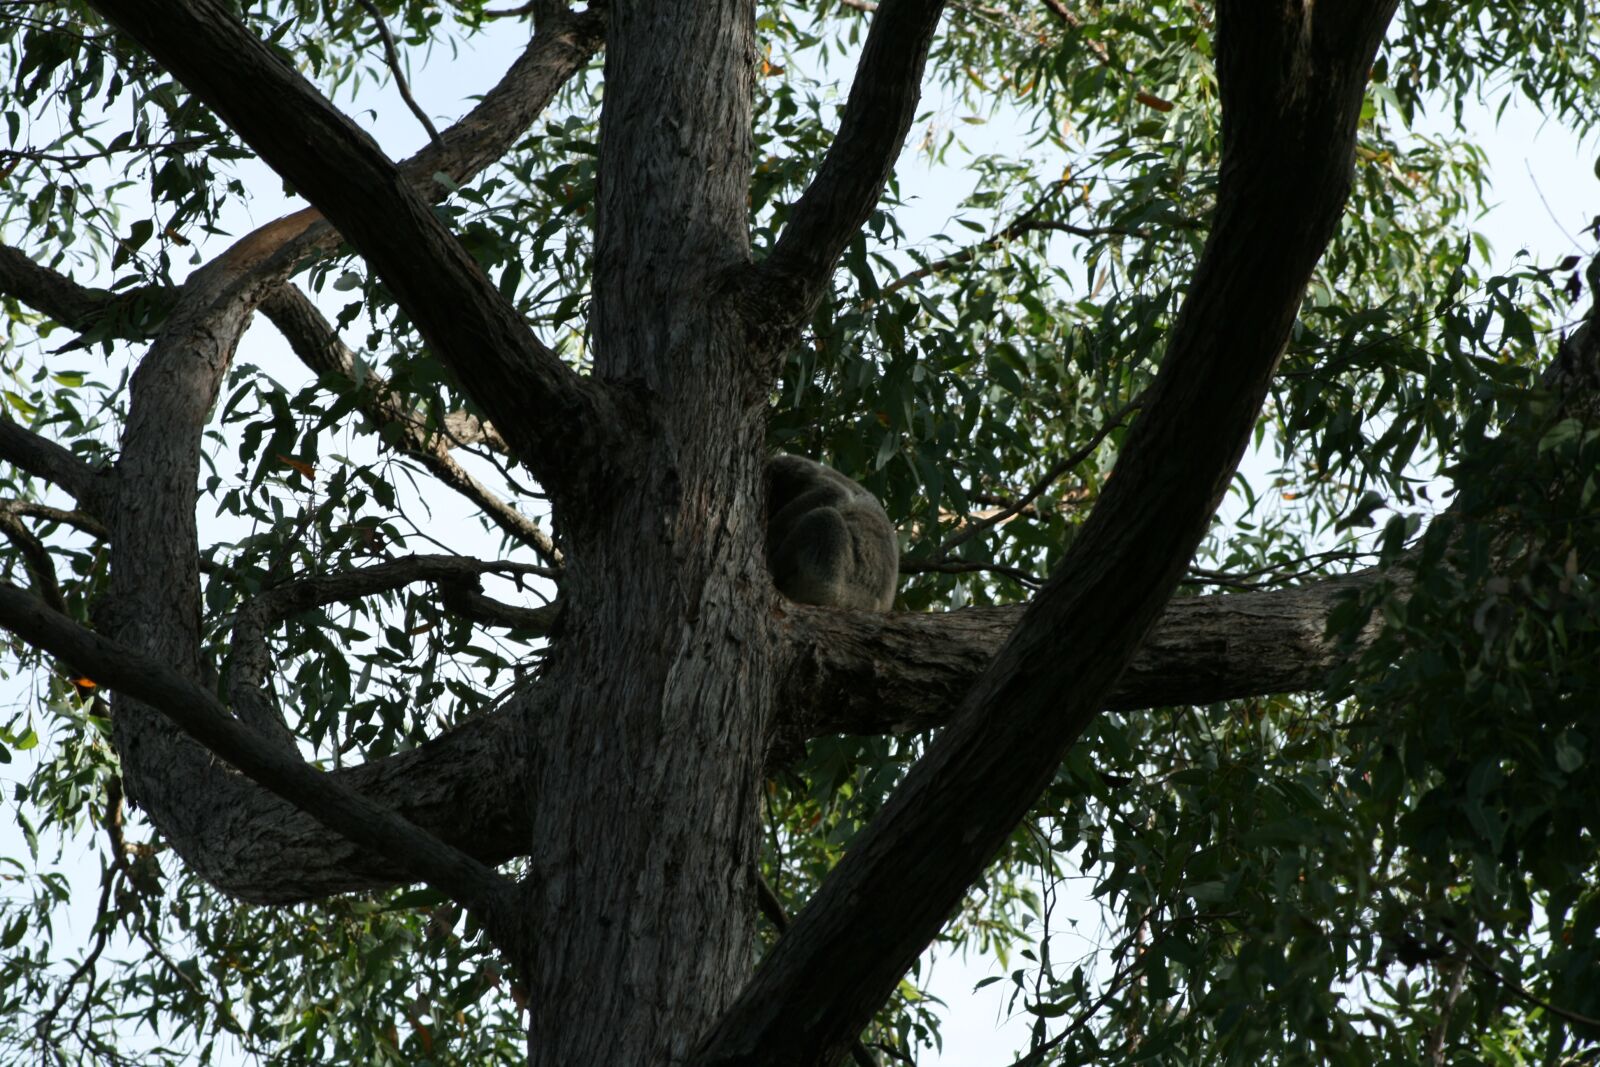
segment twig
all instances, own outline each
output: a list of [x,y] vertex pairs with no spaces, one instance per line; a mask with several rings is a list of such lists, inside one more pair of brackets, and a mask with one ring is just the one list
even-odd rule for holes
[[71,1025],[75,1026],[89,1006],[97,961],[109,940],[112,927],[108,920],[111,894],[119,875],[126,876],[127,870],[126,860],[121,851],[122,793],[120,779],[113,775],[107,784],[105,818],[111,853],[108,864],[102,871],[100,893],[96,910],[94,943],[79,965],[64,983],[54,1004],[35,1024],[35,1031],[42,1039],[49,1040],[49,1030],[69,999],[72,988],[87,974],[90,981],[90,990],[85,995],[83,1006]]
[[[401,431],[391,446],[416,461],[450,488],[480,507],[493,524],[534,550],[546,562],[558,567],[563,557],[548,532],[472,476],[451,454],[446,440],[429,433],[410,405],[392,392],[387,383],[370,371],[358,378],[356,357],[312,302],[297,287],[285,283],[262,302],[261,309],[305,365],[320,376],[335,376],[353,392],[357,407],[376,423],[397,425]],[[465,415],[445,418],[445,429],[452,439],[463,444],[474,433],[491,447],[505,448],[504,441],[493,427]]]
[[981,533],[1014,517],[1031,504],[1062,476],[1085,461],[1112,431],[1122,426],[1129,415],[1140,407],[1143,401],[1142,394],[1118,411],[1110,421],[1100,427],[1083,446],[1054,464],[1032,488],[1009,507],[953,533],[934,553],[935,560],[942,560],[953,550]]
[[433,146],[443,149],[443,143],[439,133],[432,121],[414,99],[404,73],[396,43],[380,10],[374,0],[356,0],[373,17],[382,40],[387,59],[387,64],[395,80],[396,86],[405,104],[426,130]]
[[969,573],[992,572],[1009,577],[1030,588],[1038,588],[1043,584],[1043,580],[1020,568],[992,562],[951,560],[925,561],[900,560],[899,569],[901,573]]

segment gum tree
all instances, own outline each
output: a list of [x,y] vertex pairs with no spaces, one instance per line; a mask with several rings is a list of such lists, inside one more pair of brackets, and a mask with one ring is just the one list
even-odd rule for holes
[[[773,1064],[907,1058],[933,1025],[904,976],[939,933],[1027,951],[1014,1002],[1037,1017],[1030,1061],[1371,1062],[1374,1057],[1581,1056],[1600,1039],[1592,756],[1593,334],[1554,328],[1585,287],[1575,263],[1481,277],[1465,224],[1481,193],[1482,156],[1465,140],[1413,135],[1424,110],[1512,86],[1579,130],[1590,126],[1593,34],[1581,6],[1308,3],[994,8],[917,0],[801,5],[534,2],[514,10],[198,0],[90,0],[8,10],[9,220],[0,278],[12,324],[10,415],[0,426],[9,568],[0,614],[39,694],[6,728],[12,745],[50,738],[17,804],[57,830],[94,822],[109,844],[95,932],[77,965],[51,967],[47,921],[63,887],[42,876],[6,921],[7,1036],[58,1058],[110,1056],[138,1018],[155,1028],[158,1057],[211,1059],[221,1033],[268,1059]],[[875,489],[902,523],[902,610],[882,616],[792,605],[773,591],[762,558],[764,461],[774,447],[825,456]],[[527,28],[527,47],[491,91],[397,164],[326,95],[404,72],[487,20]],[[946,161],[964,149],[937,107],[987,113],[1020,132],[1014,155],[970,153],[966,237],[902,248],[896,164],[910,139]],[[1093,959],[1068,961],[1049,917],[1069,870],[1093,872],[1115,935]],[[502,547],[491,559],[438,550],[405,479],[463,497]],[[1274,446],[1300,507],[1273,511],[1245,480],[1246,519],[1207,534],[1252,435]],[[243,160],[266,165],[309,207],[191,254],[250,195]],[[247,329],[273,326],[313,376],[297,388],[234,358]],[[1443,464],[1460,492],[1424,530],[1430,471]],[[377,433],[378,452],[345,454],[357,428]],[[554,581],[554,603],[529,602],[526,579]],[[213,513],[250,532],[209,540]]]

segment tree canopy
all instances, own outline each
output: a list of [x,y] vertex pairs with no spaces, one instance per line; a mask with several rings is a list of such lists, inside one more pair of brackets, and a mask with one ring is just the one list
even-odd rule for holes
[[[21,0],[0,7],[0,301],[6,324],[0,443],[0,622],[8,633],[0,747],[18,840],[0,859],[0,1050],[58,1063],[896,1063],[937,1044],[941,1015],[915,962],[932,941],[998,956],[1012,1009],[1032,1020],[1027,1064],[1592,1063],[1600,1056],[1600,601],[1595,585],[1600,449],[1600,266],[1494,256],[1475,226],[1493,191],[1463,111],[1518,99],[1578,135],[1600,118],[1600,10],[1589,4],[1351,0],[1340,5],[862,0],[482,4],[481,0]],[[762,554],[765,459],[779,450],[821,459],[873,491],[898,527],[901,583],[891,614],[791,605],[771,589]],[[517,42],[517,56],[476,99],[439,101],[420,90],[487,40]],[[910,163],[966,183],[949,217],[929,218]],[[423,147],[396,162],[360,127],[376,112]],[[92,842],[99,883],[69,877],[62,857]],[[63,923],[88,897],[97,905],[86,938]],[[282,191],[302,210],[267,223]],[[1099,929],[1063,919],[1090,901]]]

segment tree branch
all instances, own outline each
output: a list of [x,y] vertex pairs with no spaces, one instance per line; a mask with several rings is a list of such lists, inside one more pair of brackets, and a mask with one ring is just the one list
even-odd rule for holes
[[214,696],[165,665],[110,642],[44,606],[37,599],[7,583],[0,583],[0,624],[33,645],[50,652],[102,684],[157,708],[188,734],[260,784],[355,842],[380,852],[415,879],[436,887],[475,911],[490,930],[503,938],[510,930],[511,884],[486,866],[295,757],[267,744],[249,728],[230,717]]
[[[943,613],[857,613],[786,604],[785,635],[791,643],[778,714],[780,745],[827,734],[915,733],[949,724],[965,694],[985,670],[1026,613],[1025,606],[969,608]],[[1329,614],[1343,598],[1357,595],[1385,577],[1375,568],[1290,589],[1173,599],[1104,702],[1107,711],[1204,704],[1232,699],[1317,690],[1344,653],[1324,635]]]
[[96,520],[103,519],[115,481],[112,472],[92,467],[61,445],[23,427],[4,414],[0,414],[0,459],[9,462],[24,471],[57,486],[75,498],[84,512]]
[[836,137],[811,184],[791,209],[788,221],[767,258],[753,269],[745,295],[751,304],[745,309],[754,329],[773,338],[777,348],[821,300],[838,257],[866,221],[881,196],[915,114],[926,57],[943,10],[944,0],[885,0],[874,13]]
[[[418,462],[443,483],[478,506],[504,532],[529,547],[553,567],[561,564],[561,554],[546,531],[471,475],[448,453],[451,442],[458,441],[450,418],[445,421],[450,439],[428,431],[425,420],[406,402],[392,393],[384,381],[370,371],[358,380],[357,360],[313,303],[292,284],[284,284],[265,297],[260,309],[283,335],[301,361],[322,378],[334,377],[355,394],[356,406],[378,426],[398,426],[400,435],[392,442],[396,450]],[[461,416],[453,425],[483,441],[504,443],[497,431],[471,416]]]
[[66,607],[52,560],[47,549],[20,520],[17,512],[10,507],[0,506],[0,532],[15,545],[25,562],[38,597],[53,610],[65,614]]
[[1020,498],[998,512],[956,531],[934,551],[934,560],[941,560],[956,548],[985,531],[1001,524],[1020,513],[1061,477],[1085,461],[1112,431],[1124,425],[1129,416],[1143,404],[1142,395],[1121,408],[1104,424],[1095,431],[1084,445],[1052,465],[1041,479]]
[[1105,704],[1112,688],[1173,593],[1246,444],[1314,266],[1334,230],[1348,193],[1357,124],[1367,75],[1396,0],[1351,0],[1332,9],[1303,2],[1261,6],[1249,0],[1220,0],[1216,55],[1223,114],[1223,156],[1215,221],[1142,414],[1127,435],[1113,477],[1052,578],[943,732],[832,872],[732,1006],[691,1055],[690,1063],[709,1065],[831,1063],[886,998],[1050,780],[1063,754]]
[[373,0],[356,0],[373,17],[385,51],[386,62],[404,103],[424,128],[432,145],[443,147],[439,132],[430,118],[414,99],[404,73],[396,42],[381,11]]
[[359,250],[394,293],[421,332],[543,484],[553,490],[582,484],[611,449],[604,443],[619,425],[605,392],[577,374],[535,338],[525,322],[377,145],[241,24],[223,0],[96,0],[95,5],[216,111],[283,177],[291,182]]
[[38,264],[16,248],[0,242],[0,294],[11,297],[90,339],[100,338],[137,339],[148,338],[169,309],[175,291],[161,286],[144,286],[116,292],[81,285],[64,275]]

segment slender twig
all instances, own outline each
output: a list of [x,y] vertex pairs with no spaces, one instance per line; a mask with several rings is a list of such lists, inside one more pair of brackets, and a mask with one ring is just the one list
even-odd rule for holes
[[454,414],[445,418],[448,439],[432,432],[409,403],[394,393],[386,382],[370,371],[359,376],[356,357],[312,302],[296,287],[285,283],[262,302],[261,309],[290,344],[291,349],[305,365],[320,376],[335,378],[353,393],[357,407],[374,422],[396,426],[401,430],[391,447],[415,460],[444,484],[481,508],[486,516],[505,533],[532,548],[547,563],[559,567],[562,557],[549,533],[478,480],[450,455],[448,440],[466,442],[468,434],[478,436],[491,447],[506,448],[497,430],[474,417]]
[[1123,407],[1106,423],[1099,428],[1084,445],[1050,467],[1036,484],[1010,506],[957,531],[935,550],[935,560],[942,560],[953,550],[985,531],[1010,520],[1031,504],[1062,476],[1085,461],[1112,431],[1124,425],[1125,420],[1142,405],[1142,395]]
[[[50,1041],[49,1030],[69,998],[71,989],[86,973],[90,978],[90,994],[93,986],[95,964],[107,944],[113,927],[108,921],[110,897],[118,877],[131,881],[122,839],[123,795],[120,778],[113,774],[106,783],[105,810],[105,825],[110,853],[107,866],[102,871],[100,896],[97,904],[94,943],[90,951],[64,984],[53,1006],[34,1026],[40,1037]],[[90,995],[86,993],[83,1004],[69,1028],[75,1028],[90,1005]]]
[[1037,588],[1043,584],[1043,580],[1023,569],[993,562],[949,560],[927,561],[903,560],[899,564],[900,573],[972,573],[993,572],[1009,577],[1030,588]]
[[1112,226],[1098,227],[1083,227],[1056,220],[1016,220],[982,241],[910,271],[883,286],[874,294],[861,303],[862,308],[871,307],[887,296],[916,283],[929,276],[940,274],[970,262],[985,252],[992,250],[1023,234],[1033,232],[1060,232],[1087,238],[1106,236],[1147,236],[1147,232]]
[[443,143],[439,132],[424,110],[419,106],[412,94],[407,80],[403,72],[401,60],[395,40],[382,13],[373,0],[356,0],[373,17],[384,47],[388,65],[399,93],[408,108],[424,127],[434,145],[442,149]]
[[[1500,984],[1520,999],[1568,1022],[1594,1028],[1600,1028],[1600,1019],[1562,1008],[1539,996],[1515,980],[1503,974],[1494,966],[1480,958],[1474,949],[1463,946],[1465,958],[1472,967]],[[1454,935],[1447,934],[1453,941]]]

